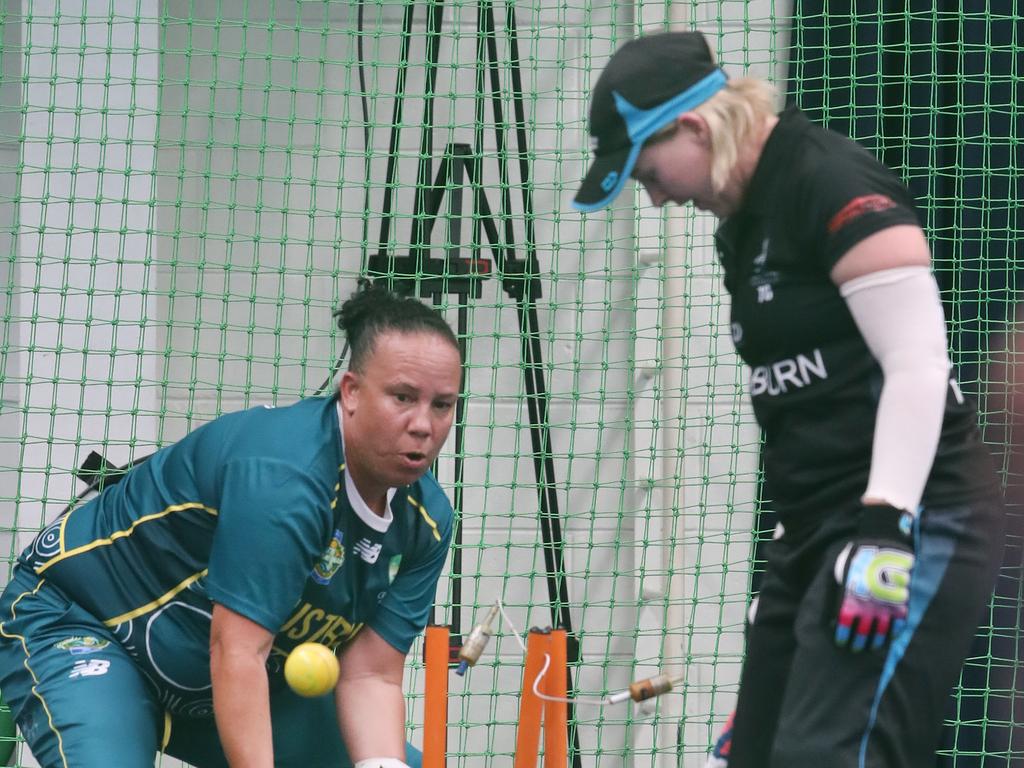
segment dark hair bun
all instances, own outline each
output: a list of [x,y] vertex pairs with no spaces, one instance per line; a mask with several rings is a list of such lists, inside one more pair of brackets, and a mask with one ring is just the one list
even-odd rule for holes
[[428,306],[416,298],[400,294],[389,288],[384,280],[375,282],[365,278],[359,278],[355,292],[334,313],[339,327],[345,334],[351,348],[350,369],[360,370],[371,352],[378,335],[384,332],[415,333],[434,333],[448,341],[461,353],[456,337],[442,315],[436,308]]
[[375,282],[367,278],[359,278],[357,282],[357,288],[350,298],[334,311],[338,326],[352,342],[353,334],[358,335],[360,331],[372,317],[376,315],[388,304],[394,304],[401,301],[401,297],[389,290],[384,282]]

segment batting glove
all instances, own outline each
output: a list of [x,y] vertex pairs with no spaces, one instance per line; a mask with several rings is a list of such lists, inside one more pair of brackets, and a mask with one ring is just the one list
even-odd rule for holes
[[869,647],[875,649],[881,648],[891,636],[900,632],[907,618],[911,575],[915,559],[911,535],[913,516],[903,511],[889,506],[865,506],[862,511],[858,532],[839,554],[834,565],[835,579],[842,589],[835,632],[836,644],[857,652]]
[[721,734],[716,742],[712,751],[709,755],[705,768],[727,768],[731,747],[735,712],[732,712],[727,720]]

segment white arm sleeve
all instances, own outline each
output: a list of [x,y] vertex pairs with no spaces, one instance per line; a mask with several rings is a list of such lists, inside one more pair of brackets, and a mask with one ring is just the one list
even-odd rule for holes
[[937,285],[927,266],[897,268],[871,273],[844,283],[839,289],[867,345],[881,367],[884,377],[876,418],[870,473],[864,497],[881,499],[897,508],[916,513],[937,450],[944,414],[951,365],[947,353],[945,322]]

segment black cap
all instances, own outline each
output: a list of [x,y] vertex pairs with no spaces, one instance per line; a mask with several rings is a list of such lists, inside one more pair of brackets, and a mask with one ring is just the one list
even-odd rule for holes
[[588,212],[603,208],[616,197],[632,170],[643,143],[651,136],[680,115],[702,104],[726,84],[726,75],[717,65],[706,38],[699,32],[688,31],[655,34],[634,39],[622,45],[609,61],[594,87],[590,110],[590,132],[594,149],[594,160],[572,204],[577,210]]

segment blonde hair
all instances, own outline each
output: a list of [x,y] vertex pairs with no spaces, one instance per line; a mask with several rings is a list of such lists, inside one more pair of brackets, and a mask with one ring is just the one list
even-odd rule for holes
[[[763,80],[748,77],[728,81],[725,87],[708,100],[692,110],[703,118],[709,127],[712,153],[711,174],[713,191],[718,194],[723,190],[737,162],[742,147],[754,139],[765,118],[775,115],[776,90],[773,85]],[[671,138],[678,129],[678,123],[674,120],[650,136],[644,143],[645,148]]]
[[717,193],[724,189],[744,147],[756,139],[765,119],[775,114],[777,95],[773,85],[759,78],[745,77],[729,80],[724,88],[693,110],[705,120],[709,127],[711,142],[711,178],[713,190]]

